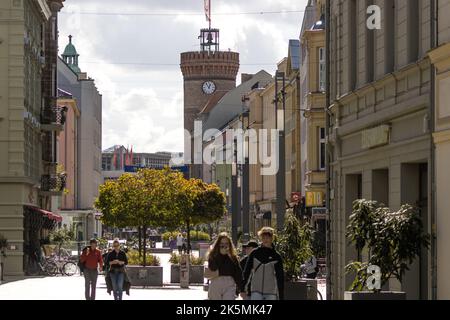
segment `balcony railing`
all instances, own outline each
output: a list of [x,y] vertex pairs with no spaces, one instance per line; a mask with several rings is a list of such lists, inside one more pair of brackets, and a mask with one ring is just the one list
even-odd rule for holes
[[66,175],[64,174],[54,174],[50,175],[43,175],[41,179],[41,192],[59,193],[63,192],[66,186]]
[[51,131],[56,130],[62,130],[66,120],[67,107],[58,106],[55,105],[44,108],[41,117],[41,124],[43,129]]

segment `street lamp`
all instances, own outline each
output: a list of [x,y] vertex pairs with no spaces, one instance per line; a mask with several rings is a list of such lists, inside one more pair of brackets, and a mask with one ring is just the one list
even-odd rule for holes
[[[243,172],[242,179],[243,177],[242,200],[242,210],[243,220],[242,225],[243,237],[243,241],[249,241],[249,218],[250,204],[249,171],[249,134],[244,135],[243,139],[244,157]],[[242,132],[247,133],[249,128],[249,111],[246,105],[248,98],[244,96],[242,100],[244,111],[242,115],[243,120],[242,123]],[[247,135],[248,139],[245,139]]]
[[237,245],[238,229],[238,223],[240,207],[240,200],[238,194],[239,194],[238,181],[237,153],[237,139],[234,139],[233,144],[234,156],[231,169],[232,173],[231,181],[232,185],[232,191],[231,195],[232,199],[232,238],[234,245]]
[[[280,232],[284,227],[285,209],[286,211],[285,203],[286,189],[285,182],[285,131],[285,92],[286,80],[284,72],[277,71],[275,77],[275,109],[276,123],[278,134],[278,170],[276,176],[276,204],[277,224],[277,228]],[[279,82],[282,81],[282,88],[279,93]],[[280,92],[282,102],[280,105],[279,96]]]

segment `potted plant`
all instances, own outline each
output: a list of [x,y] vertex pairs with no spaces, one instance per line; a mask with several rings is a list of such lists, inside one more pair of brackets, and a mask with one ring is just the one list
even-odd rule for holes
[[7,243],[8,243],[7,239],[1,234],[0,235],[0,285],[3,280],[4,269],[3,258],[7,257],[6,256]]
[[286,211],[285,226],[279,237],[277,244],[277,248],[282,258],[285,272],[285,300],[307,300],[307,283],[305,280],[301,280],[301,264],[312,256],[312,230],[308,223],[301,224],[301,222],[294,213],[292,209]]
[[138,250],[130,250],[127,254],[128,260],[127,273],[132,286],[152,286],[163,287],[163,268],[160,261],[159,257],[149,254],[146,255],[145,264],[144,263],[144,257],[139,254]]
[[406,300],[406,292],[395,292],[381,291],[382,287],[393,277],[401,283],[406,271],[423,249],[428,249],[430,242],[430,236],[424,232],[423,224],[418,209],[408,204],[402,205],[398,211],[392,211],[376,201],[362,200],[356,200],[353,204],[353,210],[347,230],[346,236],[355,247],[358,254],[358,260],[362,260],[360,256],[363,249],[367,249],[368,255],[367,261],[353,261],[346,266],[346,273],[354,272],[356,275],[349,292],[345,292],[345,300]]
[[[204,259],[201,257],[196,257],[192,255],[190,257],[189,282],[191,283],[200,284],[204,283]],[[180,256],[176,253],[172,253],[172,254],[169,260],[171,264],[171,283],[180,283]]]

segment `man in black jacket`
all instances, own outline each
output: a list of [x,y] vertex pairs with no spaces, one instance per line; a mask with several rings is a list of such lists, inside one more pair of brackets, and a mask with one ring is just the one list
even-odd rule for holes
[[273,228],[265,227],[258,232],[262,244],[249,255],[248,260],[244,269],[243,274],[245,284],[250,286],[251,296],[251,300],[284,300],[284,275],[283,262],[281,257],[273,246],[273,236],[274,232]]
[[[242,271],[244,271],[248,260],[249,255],[257,248],[258,248],[258,243],[255,241],[250,241],[242,245],[243,250],[245,254],[245,256],[241,259],[240,264]],[[249,284],[247,284],[245,288],[246,290],[247,296],[245,300],[250,300],[251,293]]]

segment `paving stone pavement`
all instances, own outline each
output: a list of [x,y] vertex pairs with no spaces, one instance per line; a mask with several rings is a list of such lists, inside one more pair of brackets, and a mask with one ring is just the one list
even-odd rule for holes
[[[84,300],[84,277],[76,275],[71,277],[58,276],[56,277],[44,277],[28,278],[21,280],[4,283],[0,285],[0,300]],[[144,288],[140,287],[132,288],[128,297],[124,292],[123,300],[203,300],[207,299],[207,292],[203,291],[203,286],[192,286],[188,289],[182,289],[176,285],[170,285],[170,271],[169,254],[157,254],[160,258],[163,269],[163,282],[166,284],[161,288]],[[97,286],[97,300],[113,300],[112,296],[107,294],[105,281],[103,275],[99,275]],[[323,278],[318,284],[318,288],[324,299],[326,298],[325,281]],[[199,255],[196,251],[194,254]]]

